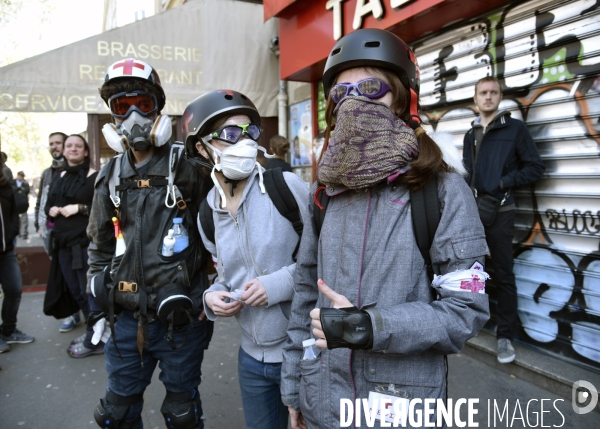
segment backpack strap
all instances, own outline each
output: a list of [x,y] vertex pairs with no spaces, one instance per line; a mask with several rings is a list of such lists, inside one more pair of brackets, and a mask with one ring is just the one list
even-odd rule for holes
[[434,275],[430,254],[430,250],[440,219],[438,194],[437,177],[433,176],[431,180],[425,185],[425,187],[410,193],[413,228],[418,247],[425,262],[429,278],[432,280]]
[[266,170],[263,174],[263,179],[266,190],[275,206],[281,215],[290,221],[294,229],[299,236],[298,241],[292,256],[293,260],[296,261],[296,255],[298,251],[303,228],[303,223],[301,217],[299,208],[296,200],[285,180],[281,168]]
[[122,158],[123,154],[122,153],[113,157],[110,162],[111,164],[108,168],[108,183],[110,198],[114,206],[118,209],[121,203],[120,192],[118,193],[117,188],[120,184],[120,174]]
[[[169,174],[167,178],[167,194],[165,198],[165,204],[168,208],[172,208],[175,204],[180,205],[180,200],[185,205],[185,203],[179,190],[174,183],[174,179],[181,156],[184,151],[184,145],[180,142],[173,142],[170,149],[169,166]],[[185,209],[185,206],[183,208],[180,206],[181,211]]]
[[215,227],[213,215],[212,210],[208,203],[207,198],[204,198],[200,205],[199,212],[199,217],[202,228],[205,233],[206,237],[213,243],[215,243]]
[[327,208],[330,198],[325,191],[325,186],[319,186],[315,192],[313,199],[313,218],[316,232],[319,237],[321,230],[323,224]]

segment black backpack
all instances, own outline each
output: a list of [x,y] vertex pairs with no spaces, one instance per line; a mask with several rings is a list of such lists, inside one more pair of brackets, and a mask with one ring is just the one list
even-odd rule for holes
[[[416,191],[411,191],[410,194],[412,219],[414,232],[418,247],[422,256],[425,261],[429,278],[433,281],[433,269],[429,252],[440,220],[439,203],[437,185],[437,177],[433,176],[431,180],[422,188]],[[322,209],[315,202],[313,208],[313,216],[317,235],[320,235],[330,197],[324,191],[317,194],[317,198]]]
[[[283,172],[280,167],[274,169],[266,170],[263,174],[263,182],[267,192],[273,203],[281,215],[290,221],[299,238],[292,256],[295,263],[303,229],[303,225],[298,205],[283,176]],[[201,203],[199,211],[200,219],[204,231],[207,237],[211,242],[215,243],[215,227],[211,209],[206,198]]]

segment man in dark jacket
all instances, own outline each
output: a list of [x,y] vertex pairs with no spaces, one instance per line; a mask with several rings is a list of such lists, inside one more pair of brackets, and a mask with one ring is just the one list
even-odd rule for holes
[[[102,310],[91,314],[88,323],[93,324],[96,334],[92,342],[105,341],[105,354],[108,384],[105,395],[96,408],[94,416],[100,427],[124,427],[135,429],[142,427],[143,394],[158,362],[162,371],[160,378],[167,391],[161,410],[169,428],[203,428],[201,403],[198,389],[204,350],[209,346],[213,325],[202,314],[202,296],[208,282],[204,268],[207,258],[195,223],[199,206],[207,191],[202,172],[184,156],[178,157],[176,152],[184,147],[171,143],[171,123],[169,117],[160,113],[165,104],[165,96],[157,72],[147,63],[133,59],[126,59],[109,66],[100,94],[109,107],[116,124],[106,124],[103,132],[109,147],[122,154],[112,159],[98,174],[87,233],[90,239],[89,252],[88,291],[93,297],[92,309]],[[182,226],[188,233],[187,247],[171,256],[163,255],[162,243],[177,216],[183,218]],[[87,352],[75,345],[70,349],[74,354]],[[112,313],[118,314],[115,325]]]
[[[43,243],[47,254],[51,255],[51,250],[49,244],[50,233],[53,227],[53,223],[47,219],[44,209],[48,197],[48,193],[53,179],[58,176],[64,169],[66,162],[63,157],[63,146],[66,139],[67,135],[61,132],[54,132],[49,135],[49,144],[48,149],[53,159],[51,166],[43,171],[39,185],[37,196],[36,205],[34,213],[34,227],[43,239]],[[74,325],[72,324],[71,328],[67,330],[73,329]]]
[[469,174],[467,179],[477,199],[486,198],[499,206],[495,218],[487,220],[482,216],[488,246],[494,271],[493,277],[497,287],[497,319],[498,361],[502,363],[512,362],[516,356],[511,342],[516,335],[517,313],[517,293],[513,268],[512,245],[515,221],[515,202],[513,188],[532,183],[541,177],[545,169],[537,149],[525,124],[510,117],[510,112],[498,109],[502,96],[500,83],[496,78],[488,76],[478,81],[475,87],[474,100],[481,114],[473,123],[473,128],[465,134],[463,148],[463,160]]

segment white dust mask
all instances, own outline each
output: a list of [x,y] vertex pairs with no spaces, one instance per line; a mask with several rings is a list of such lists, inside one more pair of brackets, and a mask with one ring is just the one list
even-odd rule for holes
[[248,139],[243,139],[233,145],[227,147],[220,152],[220,169],[223,173],[225,177],[231,180],[242,180],[248,177],[252,172],[256,166],[257,162],[256,160],[258,149],[258,145],[254,140]]
[[271,158],[275,156],[267,154],[265,149],[257,144],[253,139],[244,139],[220,151],[209,143],[204,143],[213,150],[216,163],[211,174],[214,183],[221,196],[222,207],[224,208],[226,204],[226,199],[225,194],[215,175],[215,171],[221,171],[226,178],[232,181],[239,181],[248,178],[256,167],[260,177],[259,185],[262,193],[265,193],[262,174],[262,169],[256,159],[258,150],[262,150],[267,158]]

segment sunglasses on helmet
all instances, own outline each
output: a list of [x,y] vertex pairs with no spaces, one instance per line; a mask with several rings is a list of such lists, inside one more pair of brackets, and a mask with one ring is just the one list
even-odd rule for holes
[[387,92],[391,91],[391,87],[386,83],[379,79],[375,78],[368,78],[356,83],[340,83],[333,86],[330,91],[330,95],[333,101],[337,104],[344,98],[354,89],[361,95],[373,100],[383,97]]
[[157,110],[157,99],[153,94],[149,94],[144,91],[136,91],[130,92],[123,92],[116,94],[109,98],[109,105],[112,115],[115,117],[123,119],[127,118],[132,111],[136,111],[146,117]]
[[202,139],[206,142],[215,139],[221,140],[227,143],[234,144],[238,142],[244,134],[248,135],[252,139],[257,141],[261,134],[261,130],[259,126],[255,124],[249,123],[250,124],[232,125],[228,125],[220,128]]

